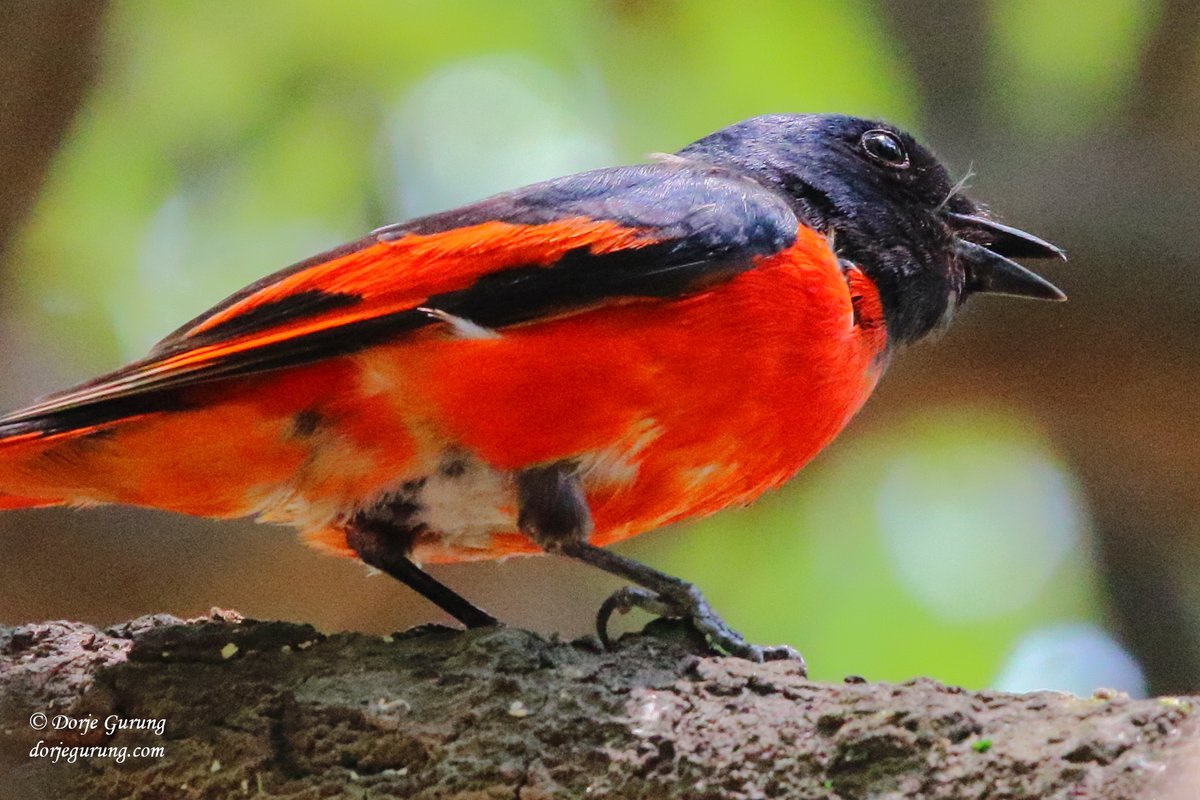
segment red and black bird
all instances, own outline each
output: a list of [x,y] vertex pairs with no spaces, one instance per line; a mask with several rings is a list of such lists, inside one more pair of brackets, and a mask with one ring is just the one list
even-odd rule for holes
[[146,358],[0,419],[0,508],[121,503],[220,518],[246,516],[294,526],[320,547],[360,559],[409,585],[467,626],[495,625],[495,619],[426,574],[419,564],[548,552],[579,559],[633,582],[602,607],[600,633],[609,614],[635,606],[690,619],[719,649],[757,660],[791,653],[749,644],[716,615],[693,586],[602,548],[614,541],[753,499],[786,481],[834,437],[864,403],[895,350],[945,326],[970,295],[987,292],[1061,301],[1062,292],[1008,258],[1062,256],[1060,249],[995,221],[964,195],[932,154],[895,126],[844,115],[778,115],[752,118],[721,130],[653,163],[597,170],[520,188],[465,207],[392,225],[257,281],[167,336]]

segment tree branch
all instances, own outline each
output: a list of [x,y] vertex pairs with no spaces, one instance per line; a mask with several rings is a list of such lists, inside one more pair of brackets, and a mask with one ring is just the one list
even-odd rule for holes
[[[577,797],[652,798],[871,797],[906,798],[1047,797],[1130,798],[1153,789],[1169,798],[1164,780],[1186,768],[1174,758],[1200,746],[1191,700],[1133,700],[1109,693],[1085,699],[1059,694],[969,693],[924,679],[900,685],[856,683],[829,685],[808,682],[786,661],[763,665],[700,655],[678,625],[658,622],[641,635],[626,638],[618,652],[603,652],[586,642],[561,644],[515,628],[460,632],[431,627],[383,638],[354,634],[320,635],[307,625],[242,621],[225,614],[185,623],[170,617],[143,618],[105,631],[66,621],[0,630],[0,776],[0,797],[38,798],[397,796],[406,798]],[[71,764],[36,746],[109,747]],[[138,722],[165,728],[106,732],[104,727]],[[133,755],[138,746],[162,747],[162,755]],[[96,730],[61,730],[68,719]]]
[[103,15],[107,4],[101,0],[22,0],[7,6],[0,18],[0,151],[0,234],[0,265],[17,227],[32,206],[50,160],[67,129],[97,69]]
[[1127,114],[1131,130],[1136,134],[1161,139],[1175,136],[1188,143],[1195,142],[1195,126],[1200,123],[1200,5],[1192,0],[1164,0],[1160,7],[1157,21],[1142,50]]
[[991,37],[987,4],[979,0],[877,0],[874,6],[875,17],[884,21],[911,69],[920,93],[920,109],[926,130],[934,132],[939,140],[966,143],[975,142],[985,127],[988,115],[986,105],[990,93],[987,89],[987,43]]

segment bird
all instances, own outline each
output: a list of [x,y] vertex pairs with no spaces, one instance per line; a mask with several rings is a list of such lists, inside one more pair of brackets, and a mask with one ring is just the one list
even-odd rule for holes
[[743,120],[645,163],[592,170],[519,188],[455,209],[392,224],[258,280],[167,335],[144,359],[0,417],[0,509],[125,504],[213,518],[247,517],[292,526],[317,548],[360,560],[412,588],[468,628],[498,625],[498,620],[426,572],[428,564],[550,553],[584,562],[629,581],[600,606],[596,629],[607,645],[610,616],[636,608],[687,620],[720,652],[756,661],[800,657],[791,647],[753,645],[721,618],[694,585],[606,548],[608,544],[749,502],[789,480],[839,433],[865,402],[896,352],[945,328],[967,299],[980,293],[1063,301],[1063,292],[1013,259],[1065,257],[1060,247],[1000,222],[967,195],[937,158],[909,134],[886,122],[836,114],[772,114]]

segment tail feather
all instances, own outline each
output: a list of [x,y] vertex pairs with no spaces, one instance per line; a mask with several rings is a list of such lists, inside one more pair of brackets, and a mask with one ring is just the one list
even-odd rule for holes
[[39,471],[32,467],[47,451],[64,441],[76,438],[75,432],[64,432],[47,435],[38,430],[34,425],[23,423],[0,424],[0,511],[57,506],[70,502],[66,497],[60,495],[60,489],[45,483],[37,477]]
[[[295,415],[311,405],[311,393],[296,398],[285,392],[281,401],[272,383],[261,396],[245,392],[234,397],[235,402],[207,402],[185,412],[157,412],[99,421],[57,428],[62,419],[0,422],[0,510],[65,505],[118,504],[151,507],[197,516],[224,518],[255,514],[276,487],[287,486],[310,453],[306,441],[294,435]],[[236,430],[237,436],[223,435]]]

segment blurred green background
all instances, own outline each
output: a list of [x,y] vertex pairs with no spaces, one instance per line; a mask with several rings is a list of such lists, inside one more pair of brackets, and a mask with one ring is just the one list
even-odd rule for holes
[[[407,2],[105,3],[17,0],[0,23],[0,186],[0,402],[10,408],[139,356],[173,327],[255,278],[380,225],[551,176],[667,152],[741,117],[776,111],[836,111],[885,118],[915,130],[1005,220],[1065,246],[1073,260],[1046,273],[1072,296],[1067,306],[977,299],[943,339],[901,354],[870,404],[842,437],[785,489],[746,509],[638,538],[622,550],[701,585],[717,608],[754,640],[799,646],[817,678],[901,679],[923,674],[973,687],[1178,691],[1200,689],[1200,363],[1198,351],[1200,232],[1200,4],[1170,0],[894,0],[831,2]],[[310,621],[322,628],[386,632],[443,616],[388,578],[367,578],[363,566],[310,552],[283,528],[196,520],[131,509],[14,512],[0,516],[0,623],[66,617],[104,624],[152,611],[194,616],[217,604],[257,617]],[[434,568],[435,574],[510,623],[570,635],[583,633],[615,580],[549,557]]]

